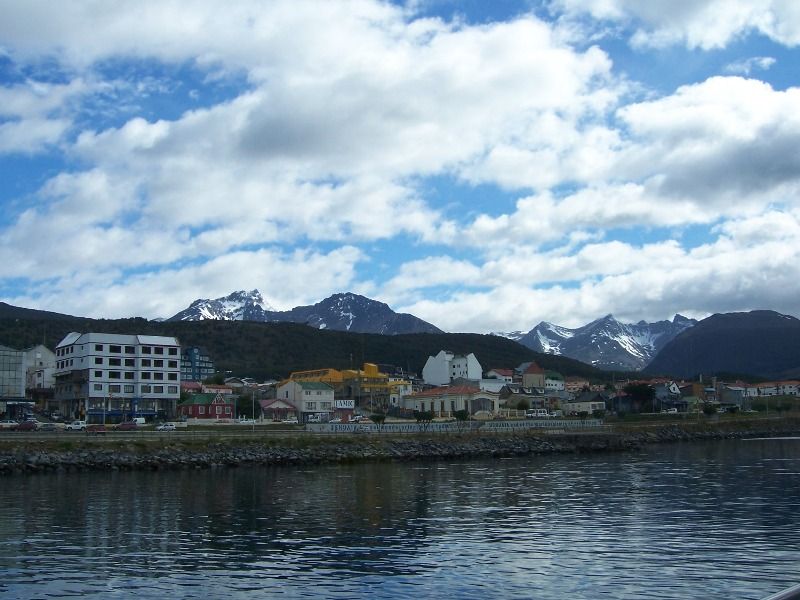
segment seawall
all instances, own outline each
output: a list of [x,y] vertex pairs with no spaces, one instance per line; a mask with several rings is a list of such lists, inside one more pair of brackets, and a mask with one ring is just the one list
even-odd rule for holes
[[202,442],[185,442],[176,437],[168,441],[149,443],[107,440],[102,443],[75,440],[19,443],[0,439],[0,475],[24,474],[63,471],[100,471],[197,469],[259,465],[300,465],[365,461],[411,461],[505,457],[567,453],[632,450],[647,444],[692,441],[800,435],[800,419],[785,419],[766,423],[712,423],[651,426],[619,427],[600,432],[533,432],[502,434],[471,433],[460,435],[429,434],[409,436],[369,435],[355,436],[312,436],[300,434],[296,437],[273,439],[258,438]]

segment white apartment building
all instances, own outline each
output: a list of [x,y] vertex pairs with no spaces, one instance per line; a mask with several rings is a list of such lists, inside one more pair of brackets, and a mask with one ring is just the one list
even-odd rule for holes
[[179,341],[175,337],[71,332],[56,346],[55,397],[59,410],[68,418],[81,418],[90,422],[117,421],[139,416],[151,419],[155,417],[170,418],[175,417],[177,403],[180,397],[181,352]]
[[447,385],[454,379],[460,378],[478,381],[482,379],[482,367],[473,353],[463,356],[448,351],[442,350],[435,356],[429,356],[423,369],[423,379],[426,384],[433,385]]
[[288,402],[296,408],[301,422],[306,422],[311,414],[319,415],[327,421],[330,415],[335,410],[334,399],[334,388],[324,382],[310,381],[286,380],[277,387],[276,393],[277,399]]

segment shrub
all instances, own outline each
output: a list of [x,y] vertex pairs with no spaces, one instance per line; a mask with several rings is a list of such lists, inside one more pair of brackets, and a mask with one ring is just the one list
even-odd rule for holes
[[713,415],[717,413],[717,408],[715,405],[711,404],[706,404],[703,406],[703,410],[704,414],[709,415]]

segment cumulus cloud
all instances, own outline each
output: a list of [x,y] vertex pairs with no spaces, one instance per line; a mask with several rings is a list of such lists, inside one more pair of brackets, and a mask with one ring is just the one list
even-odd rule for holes
[[773,66],[776,62],[776,59],[772,57],[759,56],[757,57],[752,57],[733,62],[727,65],[724,69],[725,72],[737,75],[750,75],[751,71],[762,70],[767,70]]
[[637,0],[555,0],[550,3],[552,10],[565,13],[570,16],[590,16],[595,19],[624,23],[633,30],[631,42],[634,46],[649,47],[662,47],[673,44],[683,44],[690,48],[710,49],[723,48],[731,42],[752,32],[756,32],[786,46],[796,46],[800,41],[800,6],[793,0],[739,0],[732,2],[725,0],[651,0],[644,2]]

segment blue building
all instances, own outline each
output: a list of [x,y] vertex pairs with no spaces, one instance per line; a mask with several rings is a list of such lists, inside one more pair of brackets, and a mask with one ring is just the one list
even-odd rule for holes
[[182,381],[189,381],[200,382],[212,377],[215,373],[215,369],[214,364],[206,350],[201,347],[187,347],[183,349],[181,357],[181,377]]

